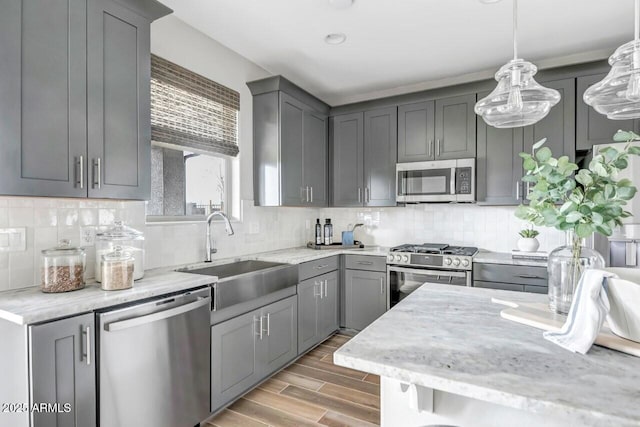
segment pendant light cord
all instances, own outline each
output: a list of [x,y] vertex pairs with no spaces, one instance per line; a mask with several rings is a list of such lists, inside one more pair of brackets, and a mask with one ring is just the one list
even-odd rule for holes
[[[513,0],[513,42],[514,60],[518,60],[517,41],[517,25],[518,21],[517,16],[518,5],[518,0]],[[638,38],[637,33],[638,28],[636,23],[636,39]],[[637,5],[640,0],[635,0]],[[638,9],[636,6],[636,15]]]

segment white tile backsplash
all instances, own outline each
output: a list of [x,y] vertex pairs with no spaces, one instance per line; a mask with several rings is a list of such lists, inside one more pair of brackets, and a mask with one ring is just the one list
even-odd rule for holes
[[[259,252],[302,246],[313,238],[315,219],[331,218],[336,242],[341,239],[341,232],[356,223],[364,223],[364,227],[356,230],[356,238],[369,245],[391,246],[409,242],[437,242],[470,245],[494,251],[507,252],[516,247],[517,233],[525,224],[514,216],[515,207],[486,207],[474,205],[438,204],[412,205],[395,208],[290,208],[254,207],[252,201],[246,200],[242,202],[242,221],[233,223],[235,234],[227,237],[222,223],[214,222],[212,232],[218,252],[214,257],[225,258]],[[92,227],[97,231],[104,230],[116,220],[123,220],[126,224],[144,232],[146,240],[146,269],[199,262],[205,259],[205,223],[145,223],[144,202],[132,201],[86,200],[44,198],[0,197],[0,227],[16,226],[27,227],[27,243],[25,251],[0,254],[0,290],[30,286],[40,282],[40,250],[55,246],[60,239],[66,238],[76,245],[81,244],[81,229]],[[556,230],[540,229],[541,250],[550,250],[564,243],[564,235]],[[83,242],[87,255],[87,277],[94,277],[94,245]]]

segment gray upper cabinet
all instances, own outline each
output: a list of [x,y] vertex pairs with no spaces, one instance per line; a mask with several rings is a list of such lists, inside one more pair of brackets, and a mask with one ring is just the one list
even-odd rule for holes
[[363,206],[364,168],[364,113],[358,113],[348,114],[331,117],[331,150],[332,154],[331,171],[332,206],[350,207],[351,206]]
[[[518,155],[524,149],[523,128],[499,129],[488,125],[479,115],[477,121],[477,199],[479,204],[496,205],[519,205],[522,201],[522,189],[521,180],[523,175],[522,160]],[[478,94],[478,98],[484,98],[489,92]]]
[[397,156],[397,107],[391,107],[332,117],[332,165],[331,170],[332,206],[396,206],[395,193],[395,167]]
[[398,106],[398,162],[412,162],[433,160],[435,155],[435,101],[426,101],[424,102]]
[[113,0],[88,0],[87,66],[88,84],[88,174],[90,182],[88,186],[89,198],[147,199],[150,194],[150,132],[150,21]]
[[150,189],[149,46],[149,25],[152,20],[167,14],[170,10],[154,0],[131,1],[95,0],[28,0],[5,0],[0,21],[0,147],[4,155],[0,158],[0,194],[10,195],[142,199],[148,198]]
[[470,158],[475,157],[476,151],[476,116],[474,112],[474,108],[476,100],[476,94],[464,95],[435,100],[435,159],[447,159]]
[[531,152],[533,144],[543,138],[548,138],[545,146],[549,147],[556,158],[564,155],[568,156],[571,161],[575,160],[576,140],[576,130],[575,113],[576,109],[575,98],[575,78],[558,80],[541,83],[545,86],[558,90],[561,96],[560,102],[552,108],[547,116],[535,124],[524,128],[524,152]]
[[82,181],[82,169],[86,167],[87,136],[86,127],[86,0],[7,0],[2,2],[2,12],[0,16],[0,139],[0,194],[10,195],[82,197],[87,195],[86,187]]
[[364,202],[364,206],[396,206],[395,175],[395,170],[397,155],[397,107],[391,107],[364,112]]
[[596,111],[584,102],[583,97],[586,90],[591,86],[604,78],[606,74],[597,74],[577,78],[576,128],[576,150],[588,150],[592,149],[593,145],[611,143],[613,142],[612,137],[618,129],[639,131],[639,120],[611,120]]
[[29,326],[29,343],[31,392],[30,399],[31,403],[70,403],[70,412],[32,412],[31,427],[83,427],[96,425],[96,387],[94,314],[86,314],[44,324]]
[[247,83],[253,94],[254,150],[254,201],[257,206],[328,206],[328,107],[280,76]]

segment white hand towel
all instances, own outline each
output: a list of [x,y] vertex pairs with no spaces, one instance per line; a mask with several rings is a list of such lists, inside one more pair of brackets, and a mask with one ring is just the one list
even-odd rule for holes
[[570,351],[586,354],[593,344],[610,310],[610,305],[603,282],[609,277],[619,277],[615,274],[603,270],[587,269],[582,274],[566,321],[559,332],[543,332],[544,338]]

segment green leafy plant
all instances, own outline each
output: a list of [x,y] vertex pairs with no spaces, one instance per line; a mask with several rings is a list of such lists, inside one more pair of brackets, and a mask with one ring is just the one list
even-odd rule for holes
[[614,136],[614,141],[627,143],[621,151],[613,147],[604,147],[593,158],[586,169],[581,169],[566,156],[554,158],[550,149],[543,146],[547,139],[542,139],[533,145],[532,153],[520,153],[526,173],[523,179],[530,191],[527,195],[528,205],[521,204],[516,211],[516,216],[538,226],[552,227],[564,231],[573,231],[572,251],[574,264],[574,275],[580,277],[579,259],[581,248],[581,239],[590,236],[594,231],[610,237],[616,226],[622,225],[622,219],[632,215],[624,209],[627,201],[633,198],[637,190],[629,179],[617,179],[617,174],[628,166],[629,155],[640,155],[640,147],[631,145],[632,141],[640,141],[640,136],[632,132],[618,131]]
[[529,229],[524,229],[519,232],[519,235],[524,238],[534,238],[538,236],[539,234],[540,233],[536,230],[532,228],[527,228]]

